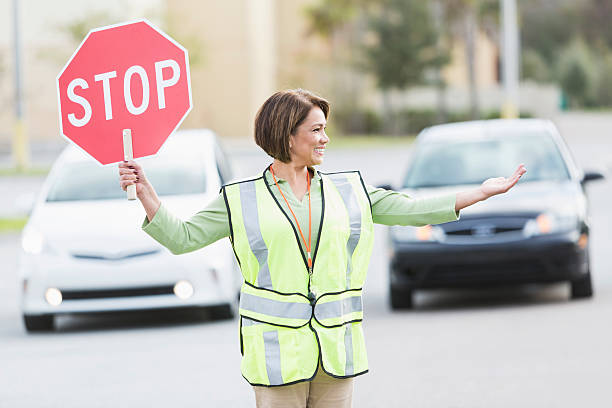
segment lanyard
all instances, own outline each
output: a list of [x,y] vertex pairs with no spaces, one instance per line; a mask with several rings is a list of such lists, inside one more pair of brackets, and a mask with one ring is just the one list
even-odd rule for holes
[[269,168],[275,183],[280,193],[291,213],[292,214],[300,234],[307,252],[309,273],[312,274],[312,268],[311,245],[311,228],[312,224],[311,219],[311,211],[310,178],[310,174],[307,168],[307,183],[308,191],[309,213],[309,217],[308,244],[306,241],[303,234],[299,223],[297,218],[279,186],[274,174],[271,164]]

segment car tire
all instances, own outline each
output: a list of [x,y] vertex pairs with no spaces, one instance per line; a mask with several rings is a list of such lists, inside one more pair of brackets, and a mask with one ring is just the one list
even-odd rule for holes
[[571,286],[571,299],[589,298],[593,296],[592,281],[590,272],[584,276],[576,280],[570,282]]
[[405,290],[401,290],[391,287],[390,290],[390,301],[392,310],[412,309],[414,305],[413,302],[413,291],[409,289]]
[[23,315],[24,323],[25,327],[28,332],[32,332],[51,331],[54,329],[54,315],[50,314],[48,315]]

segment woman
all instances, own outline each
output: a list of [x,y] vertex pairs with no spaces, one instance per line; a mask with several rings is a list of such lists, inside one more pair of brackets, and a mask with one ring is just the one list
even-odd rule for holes
[[147,213],[143,230],[176,254],[192,251],[229,236],[244,277],[240,300],[240,333],[243,377],[254,387],[257,407],[351,407],[353,378],[368,371],[362,328],[361,290],[365,279],[373,240],[373,224],[400,225],[427,225],[457,220],[460,209],[509,190],[526,171],[521,164],[512,177],[487,179],[478,189],[426,199],[413,199],[401,193],[375,188],[364,184],[359,172],[321,173],[312,167],[323,162],[325,148],[329,140],[325,132],[329,108],[327,101],[305,90],[298,89],[274,93],[261,107],[255,119],[255,142],[275,160],[261,175],[224,186],[216,199],[186,222],[177,219],[166,210],[139,165],[132,161],[119,164],[121,188],[136,183],[137,195]]

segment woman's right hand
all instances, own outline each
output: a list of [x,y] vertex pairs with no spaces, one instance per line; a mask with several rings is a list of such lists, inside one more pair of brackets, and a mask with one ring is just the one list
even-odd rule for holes
[[136,186],[136,194],[147,214],[149,221],[153,220],[154,217],[161,204],[161,203],[154,189],[147,179],[141,166],[132,160],[119,162],[119,180],[121,188],[126,191],[128,185],[135,184]]
[[119,180],[121,188],[126,191],[128,185],[135,184],[136,186],[136,193],[139,199],[150,190],[150,185],[141,166],[133,160],[120,162],[118,166],[119,170]]

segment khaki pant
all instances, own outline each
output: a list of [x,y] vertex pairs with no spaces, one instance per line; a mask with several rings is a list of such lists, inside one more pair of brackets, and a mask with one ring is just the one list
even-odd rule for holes
[[334,378],[326,374],[320,367],[314,379],[310,382],[302,382],[290,385],[274,387],[254,386],[257,408],[351,408],[352,404],[353,382],[353,378],[342,379]]

